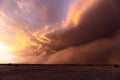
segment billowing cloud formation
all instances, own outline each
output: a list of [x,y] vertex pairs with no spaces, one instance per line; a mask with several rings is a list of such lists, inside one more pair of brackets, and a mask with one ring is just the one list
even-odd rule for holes
[[60,51],[51,56],[46,63],[59,64],[72,64],[70,63],[75,64],[119,64],[120,62],[120,54],[119,56],[120,50],[120,29],[119,31],[112,35],[112,36],[105,38],[101,39],[85,44],[80,45],[75,47],[71,47]]
[[[86,0],[85,2],[78,1],[74,2],[70,9],[67,17],[65,22],[63,23],[67,23],[66,27],[68,28],[64,29],[63,27],[63,29],[47,34],[47,36],[51,41],[51,43],[43,46],[46,47],[47,45],[48,50],[52,51],[55,53],[53,54],[48,54],[44,53],[42,54],[38,54],[36,58],[35,54],[34,56],[21,57],[20,62],[22,62],[26,61],[26,63],[38,63],[57,64],[69,64],[73,63],[78,64],[111,64],[120,63],[119,60],[119,56],[120,42],[119,44],[120,36],[119,28],[120,24],[119,21],[120,17],[119,12],[119,6],[117,2],[117,0],[116,1],[110,0],[109,2],[107,1],[99,0],[94,2],[94,0]],[[75,18],[77,13],[78,16],[77,19]],[[74,25],[74,20],[77,21],[77,25],[76,22]],[[28,61],[32,59],[34,60],[30,61]],[[83,10],[82,8],[80,7],[83,7]],[[91,1],[92,1],[92,5],[91,2]],[[90,1],[90,5],[89,3]],[[72,12],[72,16],[71,14]]]
[[19,63],[30,63],[34,64],[39,63],[47,63],[49,64],[54,63],[56,64],[61,63],[68,64],[72,63],[81,64],[98,64],[103,63],[107,64],[120,63],[119,56],[120,42],[119,44],[120,36],[120,29],[119,31],[120,22],[119,24],[120,18],[120,5],[118,0],[111,0],[107,1],[103,0],[54,0],[51,1],[47,0],[18,0],[8,1],[6,4],[5,1],[1,0],[1,1],[4,5],[1,6],[0,11],[0,29],[2,30],[0,36],[0,42],[3,42],[12,48],[13,48],[13,55],[14,53],[18,57],[16,61],[14,62]]
[[[94,0],[93,1],[93,5],[87,9],[87,6],[86,9],[83,13],[80,14],[79,12],[79,16],[77,20],[77,24],[76,28],[73,28],[68,31],[63,32],[62,35],[60,34],[62,38],[62,41],[64,45],[65,48],[66,46],[66,49],[59,51],[50,57],[46,63],[51,63],[56,64],[60,63],[60,64],[64,63],[65,64],[69,63],[84,64],[111,64],[120,63],[119,57],[120,49],[120,41],[119,43],[120,37],[119,29],[120,27],[120,23],[119,25],[120,18],[118,5],[116,3],[117,1],[110,0],[109,2],[107,1],[99,0],[95,3],[94,4]],[[81,2],[79,0],[72,8],[74,11],[74,7],[75,8],[77,12],[72,12],[74,13],[78,13],[78,11],[81,12],[80,9],[81,11],[80,5],[77,3]],[[74,17],[77,15],[73,14],[71,18],[76,20]],[[117,32],[114,34],[112,33]],[[74,20],[73,23],[74,25]]]
[[74,25],[72,26],[77,26],[79,22],[86,10],[87,10],[92,6],[94,5],[92,4],[97,4],[95,3],[99,1],[91,0],[83,0],[85,1],[82,0],[78,1],[80,0],[76,0],[73,5],[72,5],[70,9],[66,20],[64,24],[63,23],[63,27],[65,27],[65,28],[71,25],[72,24]]
[[[81,17],[81,14],[79,15],[81,20],[76,22],[78,22],[78,24],[75,28],[68,28],[70,27],[71,25],[70,26],[69,25],[67,29],[70,29],[68,30],[58,31],[50,35],[49,33],[48,37],[52,39],[53,39],[53,43],[58,40],[59,44],[55,45],[55,47],[64,46],[61,48],[65,47],[74,46],[81,44],[84,44],[101,38],[106,37],[110,35],[118,29],[120,25],[119,22],[120,19],[118,7],[115,3],[108,1],[110,2],[104,1],[99,1],[97,2],[87,9],[87,6],[86,9],[82,15]],[[76,7],[77,5],[78,10],[77,12],[82,9],[80,8],[82,7],[78,8],[80,4],[76,4],[75,2],[76,6],[74,7],[75,6],[71,7],[76,9]],[[73,16],[77,14],[74,14],[74,15],[70,17],[74,18]],[[74,26],[73,24],[72,27],[74,27]],[[84,4],[83,6],[85,7]],[[71,10],[70,11],[71,13]],[[53,37],[55,38],[52,38]]]

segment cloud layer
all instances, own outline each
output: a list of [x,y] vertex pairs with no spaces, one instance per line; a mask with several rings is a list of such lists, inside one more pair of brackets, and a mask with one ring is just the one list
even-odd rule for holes
[[79,46],[72,47],[59,51],[50,57],[47,62],[44,63],[55,64],[72,64],[70,63],[75,64],[119,64],[120,62],[120,54],[119,56],[120,50],[120,29],[119,31],[112,35],[112,36],[105,38],[100,39],[89,43],[79,45]]
[[18,56],[18,59],[15,60],[16,63],[25,63],[36,64],[40,63],[45,64],[72,64],[70,63],[77,64],[111,64],[120,63],[119,57],[120,49],[120,15],[120,4],[119,0],[110,0],[108,1],[102,0],[51,0],[53,1],[47,0],[16,0],[8,1],[0,0],[0,33],[0,42],[3,42],[8,45],[15,49],[17,49],[12,53]]
[[[99,0],[98,1],[92,0],[87,0],[82,2],[78,0],[74,2],[74,3],[71,7],[68,13],[68,15],[65,21],[62,25],[63,28],[62,28],[51,33],[47,34],[47,36],[51,41],[51,43],[44,46],[46,47],[47,46],[49,51],[54,51],[54,54],[44,53],[37,56],[33,56],[21,57],[20,61],[23,62],[26,60],[28,61],[25,63],[36,63],[55,64],[113,64],[117,63],[116,64],[120,63],[119,57],[120,49],[120,41],[119,43],[120,37],[120,32],[119,28],[120,24],[119,22],[120,20],[119,9],[119,5],[117,5],[117,0],[115,1],[111,0],[108,2],[109,1]],[[33,59],[31,62],[28,60]]]

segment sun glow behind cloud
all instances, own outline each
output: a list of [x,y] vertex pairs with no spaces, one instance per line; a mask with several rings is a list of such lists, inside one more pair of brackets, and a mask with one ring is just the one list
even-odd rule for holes
[[13,62],[16,57],[16,56],[11,54],[11,48],[6,45],[4,45],[4,44],[0,42],[0,63],[8,63]]

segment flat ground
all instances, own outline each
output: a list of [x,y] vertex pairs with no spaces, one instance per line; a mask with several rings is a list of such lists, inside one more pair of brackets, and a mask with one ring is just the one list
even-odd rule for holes
[[81,65],[24,65],[26,64],[22,65],[18,65],[6,64],[8,65],[3,64],[5,65],[0,65],[0,80],[120,80],[120,67],[118,65],[110,66],[95,66],[87,65],[89,66]]

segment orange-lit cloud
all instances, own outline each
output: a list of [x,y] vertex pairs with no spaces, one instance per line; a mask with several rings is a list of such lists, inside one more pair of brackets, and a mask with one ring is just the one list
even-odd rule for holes
[[97,4],[98,1],[92,0],[83,0],[85,1],[81,0],[82,1],[76,0],[72,6],[71,7],[68,13],[68,16],[66,20],[63,25],[64,28],[69,26],[73,24],[73,26],[77,26],[79,24],[81,23],[79,23],[83,16],[86,11],[90,9],[93,5]]

